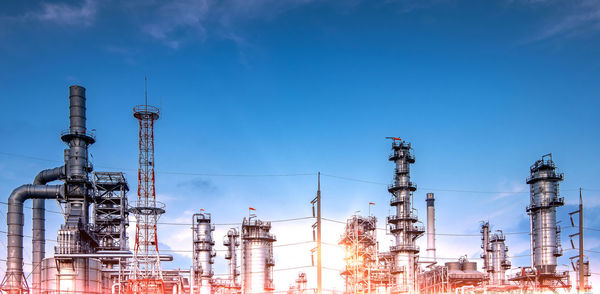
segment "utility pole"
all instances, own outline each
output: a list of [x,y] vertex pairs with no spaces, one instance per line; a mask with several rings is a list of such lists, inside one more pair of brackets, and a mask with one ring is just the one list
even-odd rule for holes
[[[584,254],[583,226],[583,207],[582,194],[582,190],[580,187],[579,192],[579,210],[569,213],[572,226],[574,227],[573,214],[578,214],[579,219],[578,222],[578,233],[572,234],[570,235],[572,247],[575,248],[572,238],[575,236],[578,236],[578,256],[571,257],[573,269],[577,271],[578,277],[578,293],[585,293],[585,277]],[[572,260],[578,257],[578,268],[576,268]]]
[[583,209],[582,194],[582,190],[580,187],[579,194],[580,198],[579,207],[579,262],[578,260],[579,266],[579,292],[581,293],[585,292],[585,280],[584,257],[584,252],[583,229]]
[[316,203],[316,216],[317,220],[315,224],[313,224],[313,230],[316,226],[317,244],[317,249],[316,247],[317,255],[317,294],[322,294],[322,254],[321,231],[321,201],[320,178],[320,172],[318,172],[318,187],[316,196],[311,202],[313,205],[313,218],[314,216],[314,206]]

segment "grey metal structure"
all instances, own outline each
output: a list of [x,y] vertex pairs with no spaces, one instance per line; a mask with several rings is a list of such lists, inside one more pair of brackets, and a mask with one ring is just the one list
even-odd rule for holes
[[390,232],[395,236],[395,245],[390,247],[390,252],[394,253],[395,259],[395,264],[391,271],[395,278],[395,286],[391,291],[395,293],[415,293],[417,286],[417,256],[419,249],[415,242],[425,231],[423,226],[418,224],[419,222],[416,212],[412,205],[412,199],[413,193],[417,188],[415,184],[410,181],[410,164],[415,163],[415,158],[411,152],[411,144],[394,138],[392,144],[392,153],[389,157],[389,160],[395,163],[395,168],[394,183],[388,187],[388,191],[392,194],[390,204],[395,210],[395,215],[388,216],[388,223],[390,227]]
[[119,285],[120,292],[128,277],[126,273],[128,263],[127,258],[120,258],[113,255],[124,252],[129,253],[127,230],[129,223],[129,215],[127,195],[129,188],[126,180],[122,172],[93,172],[93,181],[95,193],[92,214],[92,218],[93,222],[92,227],[95,237],[98,241],[98,247],[96,252],[104,252],[104,255],[112,254],[113,256],[99,259],[105,269],[119,269],[119,275],[111,275],[106,282],[115,285]]
[[[75,257],[56,257],[67,254],[86,254],[93,253],[98,246],[95,236],[89,225],[89,207],[93,200],[93,185],[89,178],[89,174],[92,170],[92,166],[88,161],[88,146],[96,140],[86,132],[85,121],[85,88],[75,86],[71,87],[70,104],[70,129],[62,134],[62,140],[69,145],[65,184],[65,192],[64,197],[59,199],[65,213],[65,222],[60,228],[57,234],[57,246],[55,246],[55,256],[54,261],[57,273],[42,273],[54,279],[55,288],[43,288],[41,293],[53,293],[60,290],[74,289],[74,291],[88,291],[88,293],[100,293],[101,289],[95,288],[99,278],[93,273],[97,270],[92,265],[94,259]],[[81,277],[73,281],[74,272]],[[46,270],[52,271],[52,267],[45,267]]]
[[307,280],[306,273],[302,272],[300,272],[297,279],[296,279],[294,284],[290,285],[289,290],[286,292],[289,294],[301,294],[305,292],[306,290]]
[[[33,212],[32,210],[33,217],[33,234],[32,247],[33,251],[32,258],[32,274],[33,278],[32,289],[32,293],[39,293],[42,287],[41,274],[41,264],[45,256],[45,248],[46,244],[45,233],[45,199],[33,199]],[[66,165],[61,166],[53,169],[45,170],[39,173],[34,180],[33,185],[44,185],[51,181],[62,180],[66,177]]]
[[223,245],[227,247],[227,251],[225,255],[225,259],[228,260],[228,277],[229,283],[228,287],[236,289],[235,288],[239,288],[238,277],[240,273],[237,268],[237,248],[240,244],[239,239],[239,231],[235,228],[231,228],[227,233],[223,241]]
[[276,240],[275,236],[270,233],[271,223],[263,221],[251,217],[248,219],[244,217],[241,230],[242,248],[242,289],[244,294],[259,293],[270,293],[274,290],[273,279],[273,268],[274,264],[273,251],[273,244]]
[[[78,86],[71,86],[69,95],[70,121],[70,128],[62,133],[61,139],[70,147],[65,152],[65,166],[41,172],[36,178],[33,185],[24,185],[14,190],[9,198],[8,203],[7,223],[8,227],[7,242],[7,271],[2,284],[2,289],[7,293],[20,293],[29,291],[23,272],[23,202],[28,199],[34,199],[34,243],[33,249],[34,255],[33,262],[35,266],[33,292],[39,292],[41,287],[41,278],[39,270],[44,254],[44,199],[58,199],[65,205],[66,217],[66,224],[61,227],[63,234],[59,234],[58,244],[55,251],[83,251],[88,249],[90,245],[94,245],[94,241],[91,237],[87,228],[91,186],[88,175],[92,168],[88,161],[87,146],[95,142],[95,136],[86,130],[85,88]],[[64,185],[45,185],[45,183],[59,179],[65,181]],[[62,239],[67,236],[80,238],[80,242]],[[65,230],[74,234],[64,234]]]
[[339,245],[343,246],[345,250],[345,267],[341,274],[345,279],[345,293],[375,293],[379,289],[387,289],[390,285],[389,276],[390,271],[380,266],[378,262],[378,247],[376,229],[376,218],[373,216],[366,217],[355,215],[347,220],[344,232],[340,238]]
[[211,294],[211,280],[214,274],[212,267],[214,263],[214,257],[217,255],[213,247],[215,243],[212,234],[215,228],[211,223],[211,217],[209,213],[198,213],[193,215],[193,228],[192,226],[193,236],[193,284],[198,286],[199,292],[201,294]]
[[486,272],[490,272],[492,269],[491,259],[492,259],[491,255],[490,236],[490,226],[489,222],[485,221],[483,222],[482,222],[480,231],[482,235],[482,243],[481,247],[483,252],[480,256],[483,260],[483,265],[482,269]]
[[[581,263],[583,266],[583,289],[578,283],[576,287],[576,288],[578,292],[583,293],[592,293],[592,287],[589,280],[592,274],[590,270],[590,266],[589,261],[590,260],[586,259]],[[580,264],[579,262],[574,264],[574,270],[576,274],[577,279],[579,280],[580,276]]]
[[427,207],[427,256],[431,261],[435,262],[436,260],[435,235],[435,208],[434,204],[435,202],[434,193],[427,193],[426,199]]
[[506,270],[510,269],[511,263],[507,257],[508,248],[505,244],[505,236],[502,231],[498,230],[496,233],[492,234],[489,240],[489,245],[491,253],[491,270],[492,271],[488,270],[490,285],[498,286],[507,284],[506,277]]
[[530,177],[527,178],[526,183],[530,185],[530,204],[526,210],[530,217],[532,231],[531,238],[533,266],[539,274],[555,274],[557,265],[557,257],[562,256],[562,249],[560,241],[560,226],[557,225],[556,218],[556,208],[564,205],[564,198],[559,196],[559,183],[564,177],[562,173],[557,173],[551,154],[547,154],[533,164],[530,168]]
[[127,198],[126,194],[129,190],[127,182],[122,172],[94,172],[93,177],[94,188],[96,193],[93,206],[93,230],[99,244],[98,250],[111,250],[124,251],[128,250],[127,233],[127,228],[129,225],[129,215]]
[[486,274],[476,270],[478,264],[468,261],[464,255],[457,261],[447,262],[442,266],[434,266],[429,270],[419,275],[419,293],[424,294],[455,293],[489,293],[482,289],[487,278]]

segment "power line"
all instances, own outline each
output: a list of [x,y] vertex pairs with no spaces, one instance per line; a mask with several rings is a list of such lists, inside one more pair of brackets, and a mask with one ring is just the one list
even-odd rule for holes
[[[302,242],[298,242],[279,244],[273,245],[274,248],[285,247],[301,245],[314,243],[314,241],[300,241]],[[186,250],[166,249],[160,249],[161,252],[165,252],[184,253],[191,253],[194,251],[192,250]],[[228,249],[216,249],[213,251],[220,252],[227,252],[230,250]]]
[[[449,236],[470,237],[479,237],[482,235],[478,234],[467,234],[447,233],[437,233],[436,231],[436,236]],[[343,221],[326,218],[321,218],[324,220],[331,222],[342,224],[346,224],[347,223]],[[506,235],[530,234],[530,232],[506,232],[508,233],[503,233]],[[388,229],[379,227],[375,229],[386,231]]]
[[[310,216],[305,216],[307,217],[302,217],[272,220],[269,222],[274,223],[289,222],[302,220],[311,219],[314,217]],[[164,225],[183,226],[192,226],[192,224],[191,223],[179,222],[159,222],[158,224]],[[243,223],[215,223],[212,225],[219,226],[238,226],[242,224]],[[58,211],[51,210],[44,208],[44,211],[55,214],[63,215],[63,213]],[[0,202],[0,204],[4,205],[8,205],[8,203],[6,202]],[[24,206],[24,208],[31,209],[33,208],[29,206]]]
[[[184,175],[196,176],[219,177],[285,177],[308,176],[315,176],[317,172],[307,172],[272,174],[262,174],[214,173],[186,172],[185,171],[155,171],[159,174]],[[472,193],[485,194],[525,194],[530,192],[528,191],[523,191],[519,192],[511,191],[487,191],[473,190],[451,189],[446,189],[425,187],[421,187],[421,190],[425,190],[447,192]],[[375,181],[322,173],[323,176],[349,181],[364,183],[387,186],[389,184]],[[32,156],[1,151],[0,154],[8,156],[18,157],[28,159],[49,162],[55,162],[62,163],[62,161],[57,160],[53,160]],[[115,167],[96,165],[96,167],[117,170],[137,172],[137,169]],[[584,191],[600,191],[600,189],[594,188],[585,188]],[[564,191],[577,191],[580,189],[561,189]]]
[[[464,237],[480,237],[480,234],[470,234],[448,233],[436,233],[436,236]],[[271,220],[270,223],[276,223],[297,221],[311,219],[315,217],[309,216],[302,217],[283,219]],[[181,226],[192,226],[192,223],[178,222],[159,222],[158,224],[162,225]],[[212,225],[219,226],[238,226],[242,223],[216,223]],[[505,232],[504,235],[527,235],[531,233],[523,231],[524,232]],[[322,218],[323,220],[335,223],[342,224],[346,224],[346,222],[344,221],[327,218]],[[600,228],[583,227],[585,230],[600,231]],[[56,211],[45,209],[46,212],[63,215],[63,213]],[[386,228],[377,227],[378,230],[387,231]],[[0,204],[7,205],[9,203],[4,202],[0,202]],[[32,207],[24,206],[24,208],[32,209]]]
[[[472,190],[450,189],[445,189],[425,187],[420,187],[420,190],[438,191],[445,192],[475,193],[480,194],[529,194],[529,191],[488,191]],[[390,185],[387,183],[379,182],[368,180],[361,179],[335,175],[322,173],[323,176],[349,181],[378,185],[386,186]],[[580,189],[561,189],[564,191],[577,191]],[[600,191],[600,189],[582,189],[589,191]]]
[[[307,176],[313,176],[317,173],[300,172],[300,173],[262,174],[238,174],[216,173],[202,173],[194,172],[172,171],[155,171],[159,174],[182,175],[198,176],[217,177],[284,177]],[[19,154],[0,151],[0,154],[10,156],[41,161],[62,163],[62,161],[45,159],[43,158]],[[120,170],[124,171],[137,172],[137,169],[105,166],[99,165],[94,165],[97,167],[108,169]]]

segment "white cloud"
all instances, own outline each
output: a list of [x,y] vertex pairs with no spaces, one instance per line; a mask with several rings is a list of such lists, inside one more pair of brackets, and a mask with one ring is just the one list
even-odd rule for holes
[[60,24],[71,25],[77,25],[88,26],[92,25],[95,20],[97,9],[97,2],[93,0],[85,0],[82,4],[76,5],[72,5],[64,3],[42,3],[42,7],[41,11],[31,12],[25,14],[25,18],[29,19],[33,19]]
[[[565,12],[562,17],[549,19],[549,24],[528,42],[531,43],[545,41],[557,38],[572,38],[584,35],[592,32],[596,32],[600,30],[600,2],[592,0],[577,1],[569,8],[564,10]],[[537,2],[547,2],[545,1],[534,1]]]

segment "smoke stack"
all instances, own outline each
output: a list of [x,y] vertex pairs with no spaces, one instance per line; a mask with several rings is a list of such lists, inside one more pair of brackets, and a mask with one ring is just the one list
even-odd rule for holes
[[427,193],[427,199],[426,197],[427,207],[427,253],[429,260],[436,261],[435,237],[435,210],[434,201],[435,203],[434,193]]

